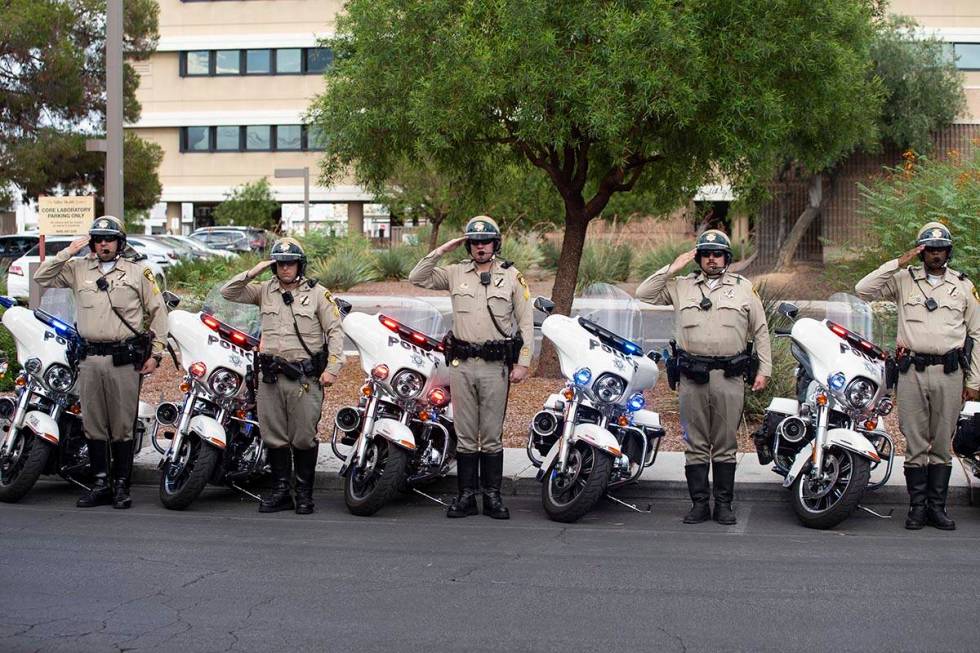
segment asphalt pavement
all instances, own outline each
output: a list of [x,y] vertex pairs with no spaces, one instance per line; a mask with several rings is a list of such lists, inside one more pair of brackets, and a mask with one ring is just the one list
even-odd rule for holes
[[957,532],[904,531],[902,505],[890,521],[859,513],[833,532],[802,529],[784,502],[740,501],[738,526],[680,524],[687,502],[654,499],[651,513],[638,514],[606,501],[576,525],[548,522],[536,496],[506,497],[514,518],[504,523],[481,516],[448,521],[441,508],[421,498],[403,497],[368,519],[348,515],[339,492],[320,492],[316,515],[258,514],[255,504],[228,490],[210,489],[185,513],[163,510],[151,485],[135,488],[133,509],[74,509],[77,492],[65,483],[41,482],[20,504],[0,504],[0,554],[4,563],[0,591],[0,651],[600,651],[823,651],[973,651],[980,640],[976,587],[980,579],[980,508],[956,507]]

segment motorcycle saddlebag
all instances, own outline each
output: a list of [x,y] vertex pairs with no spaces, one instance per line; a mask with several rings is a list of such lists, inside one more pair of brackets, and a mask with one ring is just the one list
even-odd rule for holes
[[[980,451],[980,402],[967,402],[958,422],[957,429],[952,442],[954,452],[958,455],[966,457],[972,457]],[[974,410],[970,410],[971,406],[978,407]]]

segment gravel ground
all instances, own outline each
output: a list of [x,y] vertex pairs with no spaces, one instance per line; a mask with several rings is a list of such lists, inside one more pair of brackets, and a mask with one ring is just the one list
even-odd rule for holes
[[[531,378],[512,387],[508,401],[507,415],[504,426],[504,445],[510,447],[524,447],[527,442],[527,429],[533,415],[540,409],[548,395],[562,388],[562,380],[554,379]],[[332,431],[333,417],[340,408],[355,402],[364,379],[358,358],[350,357],[343,369],[337,384],[326,393],[322,418],[319,427],[320,439],[326,441]],[[663,376],[657,386],[645,393],[648,409],[659,412],[667,433],[660,448],[666,451],[682,451],[684,447],[681,440],[676,393],[670,391]],[[175,369],[172,360],[165,358],[161,368],[143,383],[141,398],[153,404],[163,400],[179,401],[183,398],[178,387],[181,376]],[[738,431],[739,451],[754,452],[755,448],[750,435],[756,424],[749,424]],[[895,439],[899,455],[904,453],[904,441],[898,432],[896,419],[893,415],[888,421],[889,432]]]

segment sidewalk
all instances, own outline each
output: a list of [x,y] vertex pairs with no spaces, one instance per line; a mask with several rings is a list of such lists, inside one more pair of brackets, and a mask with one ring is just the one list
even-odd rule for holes
[[[660,452],[654,465],[646,469],[638,483],[620,488],[612,493],[618,498],[652,500],[659,499],[683,499],[688,497],[684,468],[684,454],[680,452]],[[790,492],[782,487],[782,478],[767,466],[760,465],[755,453],[740,453],[736,476],[736,499],[743,501],[765,501],[788,502]],[[541,484],[535,480],[536,468],[531,465],[523,448],[507,448],[504,457],[504,493],[511,495],[540,495]],[[902,457],[896,457],[889,482],[879,490],[867,494],[862,503],[869,505],[882,504],[905,504],[908,500],[905,485]],[[343,487],[338,472],[342,462],[333,455],[328,444],[321,443],[316,482],[317,489],[341,492]],[[964,471],[963,465],[956,459],[953,464],[948,503],[952,505],[969,505],[971,484],[980,486],[980,481]],[[136,457],[132,479],[138,484],[155,485],[159,482],[158,464],[161,456],[148,445]],[[424,489],[428,494],[450,496],[456,493],[455,475],[450,476]],[[884,464],[872,474],[872,482],[880,479],[884,472]]]

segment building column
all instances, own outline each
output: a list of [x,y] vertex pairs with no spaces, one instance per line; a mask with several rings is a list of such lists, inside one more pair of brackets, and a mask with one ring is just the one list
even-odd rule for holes
[[182,214],[181,203],[177,202],[169,202],[166,204],[165,225],[165,232],[178,235],[182,234],[181,221]]
[[363,234],[364,230],[364,202],[350,202],[347,204],[348,226],[348,234]]

